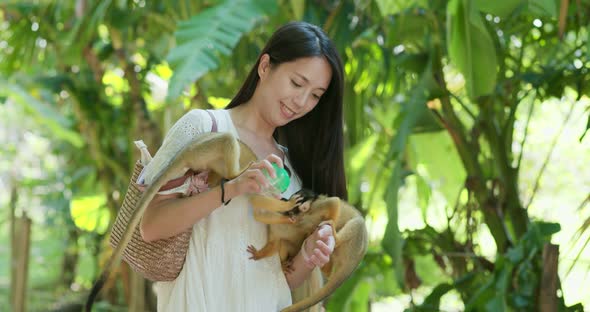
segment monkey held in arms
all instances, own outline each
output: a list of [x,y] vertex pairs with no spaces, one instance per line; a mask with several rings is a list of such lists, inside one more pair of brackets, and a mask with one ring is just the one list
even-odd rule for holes
[[[306,238],[313,233],[320,224],[330,224],[334,232],[336,245],[328,263],[322,267],[322,272],[328,280],[322,288],[312,290],[311,294],[281,311],[286,312],[299,311],[309,308],[327,297],[337,289],[354,271],[366,253],[368,242],[368,233],[362,216],[358,210],[345,201],[337,197],[329,197],[322,195],[316,195],[309,191],[303,190],[293,195],[287,202],[268,197],[258,195],[254,195],[249,199],[254,209],[254,216],[258,221],[269,224],[268,243],[258,251],[254,246],[249,246],[248,250],[255,260],[269,256],[278,251],[284,271],[289,271],[293,257],[299,252]],[[284,217],[290,218],[293,222],[284,222]]]

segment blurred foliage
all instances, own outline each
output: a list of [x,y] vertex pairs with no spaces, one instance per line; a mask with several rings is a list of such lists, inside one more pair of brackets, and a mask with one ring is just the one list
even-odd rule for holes
[[[352,277],[334,294],[328,304],[329,311],[362,311],[384,298],[414,293],[423,285],[431,291],[420,304],[411,299],[409,311],[438,311],[445,296],[454,293],[466,311],[536,310],[542,265],[541,251],[560,227],[531,218],[529,209],[561,131],[555,137],[531,188],[520,181],[531,120],[543,109],[566,112],[562,127],[571,122],[572,112],[583,112],[587,125],[576,134],[581,144],[590,125],[589,104],[583,95],[590,93],[590,5],[585,1],[545,0],[483,0],[265,1],[183,1],[105,0],[45,1],[0,1],[0,101],[7,141],[0,154],[18,167],[3,163],[0,172],[6,184],[19,189],[20,199],[16,213],[33,214],[37,231],[56,240],[36,252],[44,254],[66,249],[60,272],[43,281],[61,285],[52,296],[77,299],[63,294],[83,294],[95,276],[100,258],[109,252],[104,241],[122,199],[137,152],[132,141],[141,137],[154,153],[170,125],[190,108],[222,108],[237,90],[272,31],[289,20],[300,19],[321,25],[335,42],[344,62],[346,75],[345,102],[346,165],[350,202],[364,212],[372,236],[369,253]],[[414,190],[420,227],[402,224],[401,206],[409,189]],[[102,301],[104,310],[125,305],[123,294]],[[576,236],[581,240],[590,223],[585,222]],[[580,305],[566,308],[561,295],[561,310],[580,310]],[[57,299],[45,308],[60,304]]]

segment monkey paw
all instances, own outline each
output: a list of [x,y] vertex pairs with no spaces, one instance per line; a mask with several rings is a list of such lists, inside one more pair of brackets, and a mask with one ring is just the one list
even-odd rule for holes
[[252,256],[248,258],[251,259],[257,260],[259,259],[258,255],[258,251],[253,245],[249,245],[247,249],[247,250],[251,255]]
[[283,264],[282,262],[282,269],[284,273],[289,274],[290,274],[294,272],[293,264],[293,260],[292,259],[288,259],[290,260],[286,260]]

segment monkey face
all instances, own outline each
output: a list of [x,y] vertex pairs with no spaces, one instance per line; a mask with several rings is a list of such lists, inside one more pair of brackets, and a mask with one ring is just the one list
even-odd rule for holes
[[293,208],[283,214],[293,217],[299,215],[302,213],[306,213],[309,209],[311,207],[311,203],[316,199],[317,199],[318,195],[311,191],[312,190],[302,189],[292,195],[288,201],[293,204]]

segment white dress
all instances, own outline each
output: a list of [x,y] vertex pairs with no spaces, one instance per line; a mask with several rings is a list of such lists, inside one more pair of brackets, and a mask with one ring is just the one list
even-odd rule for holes
[[[192,311],[234,312],[243,311],[277,311],[291,304],[291,293],[277,255],[256,261],[250,260],[247,246],[251,244],[258,248],[264,246],[267,240],[267,226],[253,219],[253,213],[246,196],[234,197],[226,207],[220,207],[194,225],[185,263],[176,281],[155,283],[158,311]],[[142,173],[145,183],[150,184],[159,168],[165,165],[171,154],[176,152],[197,134],[211,131],[212,119],[205,110],[192,110],[179,119],[169,131],[161,147]],[[229,132],[239,136],[227,110],[212,110],[217,123],[218,132]],[[282,197],[288,197],[301,188],[299,178],[293,176],[289,187]],[[285,164],[290,166],[287,158]]]

